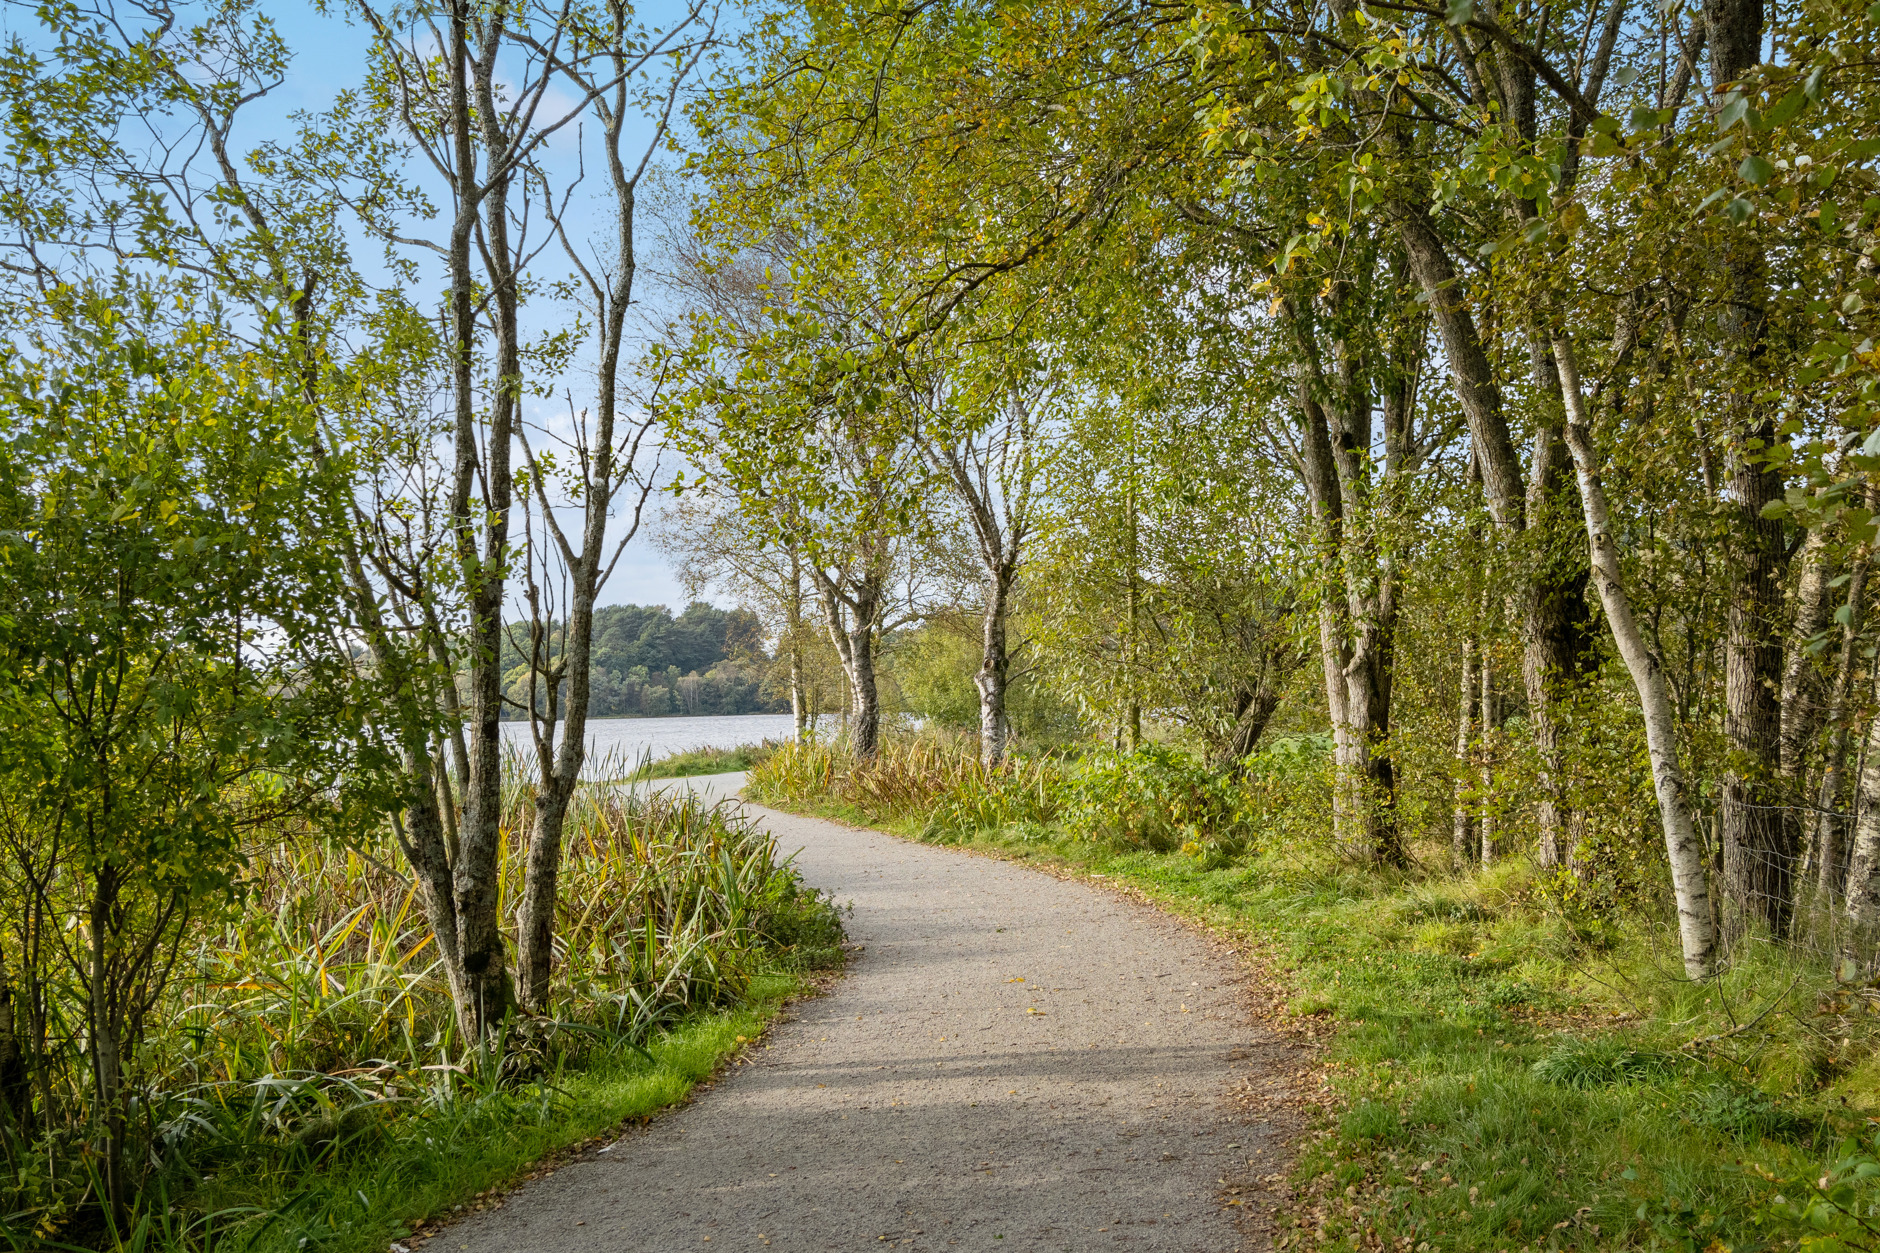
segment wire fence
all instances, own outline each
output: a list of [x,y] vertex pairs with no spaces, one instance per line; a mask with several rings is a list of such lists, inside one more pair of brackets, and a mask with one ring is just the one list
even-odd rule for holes
[[1747,944],[1775,945],[1798,956],[1806,954],[1856,973],[1871,974],[1880,955],[1880,929],[1861,916],[1864,898],[1849,891],[1861,814],[1856,810],[1804,805],[1763,805],[1725,800],[1712,803],[1699,815],[1720,935],[1729,951]]

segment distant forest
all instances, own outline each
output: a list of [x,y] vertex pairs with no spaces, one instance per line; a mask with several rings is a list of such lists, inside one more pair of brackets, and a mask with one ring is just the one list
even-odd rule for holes
[[[770,664],[761,623],[748,609],[724,610],[696,601],[675,617],[666,606],[609,606],[595,610],[591,717],[740,714],[789,711],[787,694],[773,691],[766,680]],[[506,633],[503,661],[505,693],[518,706],[506,710],[505,717],[520,718],[529,700],[529,669],[523,651],[528,645],[527,625],[517,622]],[[559,647],[559,630],[553,644]]]

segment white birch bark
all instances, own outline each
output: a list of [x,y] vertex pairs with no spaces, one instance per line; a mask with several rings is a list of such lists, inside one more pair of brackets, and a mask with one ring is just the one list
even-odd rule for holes
[[1610,630],[1640,699],[1666,851],[1672,874],[1684,968],[1692,980],[1709,979],[1717,971],[1718,941],[1703,850],[1693,819],[1677,744],[1675,711],[1663,673],[1662,662],[1650,646],[1634,612],[1612,531],[1610,509],[1599,471],[1586,401],[1570,339],[1563,334],[1552,341],[1567,413],[1566,438],[1574,462],[1586,528],[1593,576]]

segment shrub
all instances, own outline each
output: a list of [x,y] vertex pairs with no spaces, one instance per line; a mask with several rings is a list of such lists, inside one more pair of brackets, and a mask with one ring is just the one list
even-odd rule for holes
[[1160,852],[1182,849],[1204,859],[1232,857],[1244,851],[1254,832],[1241,790],[1229,778],[1207,770],[1179,751],[1160,745],[1148,745],[1131,754],[1106,753],[1086,758],[1067,788],[1061,819],[1068,832],[1079,838]]

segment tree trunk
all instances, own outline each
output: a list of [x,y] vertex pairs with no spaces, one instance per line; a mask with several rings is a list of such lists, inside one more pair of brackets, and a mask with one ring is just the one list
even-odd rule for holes
[[1676,716],[1659,657],[1652,650],[1636,618],[1611,529],[1610,512],[1591,439],[1591,427],[1571,342],[1561,337],[1552,344],[1567,413],[1566,438],[1576,468],[1593,576],[1612,635],[1630,674],[1641,705],[1665,845],[1677,903],[1682,954],[1687,977],[1706,980],[1715,973],[1718,954],[1716,926],[1711,906],[1703,849],[1692,817],[1676,737]]
[[1781,818],[1786,828],[1783,841],[1792,851],[1801,880],[1792,891],[1799,896],[1814,865],[1816,823],[1805,808],[1810,747],[1815,743],[1823,723],[1824,705],[1819,671],[1808,645],[1827,627],[1830,573],[1824,528],[1814,527],[1807,533],[1799,559],[1794,611],[1783,671],[1779,708],[1781,725],[1779,759],[1784,805]]
[[790,581],[785,598],[785,620],[789,658],[790,692],[794,741],[800,744],[805,742],[811,723],[803,654],[802,578],[800,561],[793,547],[790,552]]
[[848,597],[840,597],[832,582],[820,575],[820,596],[828,631],[839,656],[848,688],[846,710],[851,751],[857,763],[873,761],[880,751],[880,715],[875,652],[883,574],[874,570],[855,585]]
[[1875,717],[1869,724],[1858,781],[1855,822],[1846,881],[1845,916],[1848,926],[1841,943],[1842,956],[1870,970],[1874,964],[1876,938],[1880,940],[1880,717]]
[[878,756],[880,745],[880,714],[875,657],[875,633],[872,621],[855,626],[849,633],[849,656],[852,704],[851,740],[856,760],[864,762],[872,761]]
[[[1301,365],[1298,375],[1297,401],[1301,418],[1301,470],[1316,528],[1314,537],[1322,586],[1319,607],[1319,638],[1327,711],[1333,735],[1333,837],[1337,848],[1360,857],[1368,856],[1374,842],[1370,826],[1371,808],[1365,804],[1365,752],[1348,676],[1355,659],[1349,599],[1330,590],[1344,586],[1339,562],[1344,545],[1345,510],[1335,463],[1330,424],[1314,392],[1316,375],[1308,365]],[[1302,357],[1309,351],[1307,328],[1299,329]],[[1296,323],[1301,316],[1288,309]]]
[[122,1084],[123,1046],[120,988],[115,987],[108,948],[118,893],[118,867],[106,862],[96,873],[88,919],[90,940],[88,1029],[95,1101],[104,1136],[101,1164],[102,1201],[114,1236],[121,1241],[127,1234],[128,1199],[125,1165],[126,1114]]
[[1832,918],[1835,903],[1842,890],[1843,852],[1837,811],[1844,783],[1846,758],[1850,747],[1848,707],[1859,640],[1868,554],[1861,552],[1851,566],[1842,623],[1842,639],[1826,717],[1830,732],[1823,774],[1817,796],[1812,835],[1817,916],[1824,921]]
[[[1563,688],[1585,665],[1586,646],[1577,626],[1585,618],[1583,586],[1577,571],[1556,569],[1551,556],[1561,523],[1553,506],[1565,489],[1565,465],[1557,430],[1545,426],[1537,433],[1527,486],[1507,423],[1499,386],[1444,244],[1424,207],[1405,203],[1393,208],[1412,273],[1429,301],[1449,361],[1452,386],[1468,426],[1491,518],[1510,540],[1536,530],[1523,585],[1512,593],[1522,627],[1522,677],[1531,727],[1544,764],[1543,799],[1538,817],[1542,833],[1542,861],[1557,860],[1563,852],[1563,834],[1572,826],[1561,798],[1562,748],[1555,708]],[[1545,364],[1545,352],[1538,348],[1537,367]]]
[[[453,866],[453,892],[465,989],[475,1028],[468,1043],[479,1045],[510,1006],[512,995],[498,913],[498,867],[501,851],[501,652],[509,512],[511,501],[510,445],[519,371],[514,277],[500,270],[487,276],[498,339],[498,381],[491,400],[487,445],[478,439],[476,412],[479,400],[474,377],[478,289],[471,267],[471,250],[480,208],[485,216],[489,256],[500,266],[508,259],[506,178],[493,181],[480,202],[471,190],[478,164],[473,128],[480,114],[485,128],[497,126],[492,80],[497,39],[486,38],[486,57],[470,57],[470,6],[459,0],[450,6],[449,119],[457,165],[459,213],[452,230],[449,255],[454,359],[455,467],[451,514],[469,599],[468,654],[470,745],[458,859]],[[472,510],[472,492],[480,479],[486,492],[480,508]],[[479,552],[478,521],[484,524]],[[473,85],[478,108],[469,103]],[[477,462],[487,451],[481,475]]]
[[[1557,866],[1572,856],[1572,830],[1577,827],[1562,790],[1566,767],[1557,705],[1563,694],[1577,684],[1586,667],[1590,644],[1581,628],[1587,617],[1583,568],[1576,562],[1564,563],[1560,555],[1581,539],[1579,519],[1562,517],[1562,504],[1573,503],[1568,456],[1557,427],[1543,426],[1535,434],[1530,470],[1525,532],[1528,578],[1522,593],[1522,677],[1530,730],[1542,764],[1537,818],[1540,862],[1545,867]],[[1537,376],[1543,367],[1553,384],[1552,399],[1559,400],[1550,354],[1543,341],[1538,348]]]
[[[1725,729],[1732,753],[1722,792],[1724,875],[1731,903],[1745,920],[1779,936],[1787,931],[1792,905],[1793,826],[1783,820],[1780,769],[1781,711],[1777,701],[1783,674],[1783,618],[1779,584],[1784,548],[1781,522],[1762,517],[1763,508],[1782,497],[1782,475],[1766,458],[1779,437],[1767,407],[1750,394],[1761,385],[1766,332],[1767,265],[1753,226],[1728,232],[1722,263],[1729,293],[1718,317],[1730,372],[1728,406],[1733,462],[1729,503],[1734,515],[1734,576],[1726,635]],[[1762,0],[1705,0],[1704,10],[1715,97],[1760,61],[1763,23]]]
[[1480,860],[1483,865],[1493,864],[1499,856],[1499,817],[1495,804],[1495,770],[1497,765],[1502,712],[1492,659],[1484,647],[1479,660],[1480,688],[1480,787],[1483,800],[1479,810]]
[[1791,914],[1795,830],[1784,811],[1788,799],[1781,776],[1782,712],[1777,698],[1783,670],[1778,572],[1782,556],[1780,523],[1760,517],[1762,507],[1781,497],[1780,477],[1743,464],[1734,477],[1740,527],[1746,532],[1728,615],[1725,676],[1725,729],[1732,751],[1722,790],[1721,814],[1725,880],[1731,903],[1746,922],[1766,927],[1772,937],[1786,934]]
[[1474,825],[1469,807],[1465,800],[1467,771],[1470,765],[1470,751],[1473,738],[1476,663],[1474,638],[1465,635],[1461,647],[1461,671],[1455,744],[1456,777],[1452,818],[1452,858],[1457,872],[1465,871],[1475,858]]
[[1009,731],[1006,702],[1010,664],[1007,629],[1011,583],[1016,571],[998,568],[989,573],[986,604],[982,625],[982,662],[974,677],[980,705],[980,760],[987,769],[997,769],[1004,761]]
[[1783,670],[1780,699],[1780,774],[1791,797],[1799,799],[1804,793],[1803,781],[1807,770],[1808,750],[1823,724],[1823,707],[1820,676],[1808,645],[1828,626],[1829,584],[1830,575],[1825,532],[1820,526],[1810,529],[1800,552],[1794,611]]

